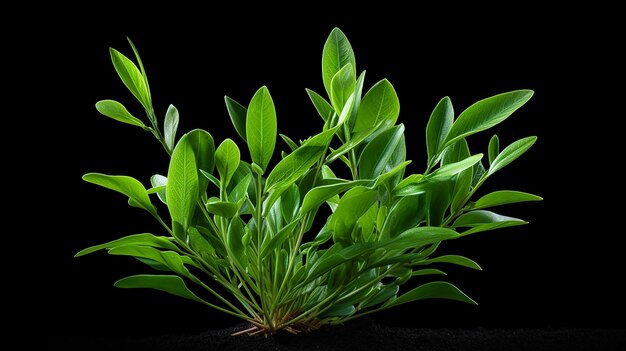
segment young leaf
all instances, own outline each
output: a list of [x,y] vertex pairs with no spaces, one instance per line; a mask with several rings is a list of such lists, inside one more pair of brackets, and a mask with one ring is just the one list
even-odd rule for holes
[[166,197],[166,192],[167,178],[164,176],[158,174],[154,174],[150,179],[151,184],[153,188],[157,187],[161,188],[162,186],[162,189],[160,189],[156,192],[159,199],[165,204],[167,204]]
[[140,246],[147,246],[173,250],[178,250],[177,246],[165,237],[159,236],[154,236],[153,234],[145,233],[140,234],[135,234],[118,239],[102,244],[93,246],[80,251],[73,257],[79,257],[104,249],[111,249],[116,247],[129,245]]
[[151,110],[152,106],[150,96],[146,82],[143,76],[135,64],[129,59],[118,51],[112,48],[110,48],[111,59],[115,69],[124,84],[143,106],[147,110]]
[[498,136],[494,134],[492,138],[490,140],[488,147],[488,152],[489,164],[491,165],[500,152],[499,145],[499,140]]
[[115,191],[123,194],[133,201],[128,201],[132,206],[141,208],[149,212],[154,216],[157,216],[157,211],[155,206],[151,202],[144,186],[137,180],[131,177],[125,176],[113,176],[97,173],[88,173],[83,176],[83,180]]
[[454,110],[450,98],[446,96],[437,104],[431,115],[426,128],[426,139],[428,160],[428,164],[432,166],[437,160],[434,159],[437,154],[441,151],[447,136],[453,123],[454,117]]
[[195,129],[186,134],[187,141],[192,147],[196,162],[196,166],[198,170],[198,188],[199,194],[203,199],[206,195],[206,192],[208,185],[209,178],[205,177],[202,172],[209,174],[213,171],[215,164],[215,147],[213,138],[207,131],[200,129]]
[[207,305],[208,303],[198,297],[186,287],[185,283],[179,276],[169,275],[134,275],[118,280],[114,285],[115,287],[122,288],[149,288],[163,291],[173,295],[181,297]]
[[267,192],[293,182],[301,176],[323,156],[336,130],[330,129],[315,136],[310,139],[292,153],[288,155],[277,164],[271,172],[267,179],[265,186]]
[[315,108],[321,117],[325,122],[331,118],[335,112],[333,108],[324,98],[314,91],[309,89],[305,89],[309,97]]
[[164,120],[164,128],[163,130],[165,142],[167,146],[170,150],[173,150],[175,143],[175,137],[179,122],[179,113],[174,105],[170,105],[166,113]]
[[496,191],[485,195],[475,202],[471,207],[473,209],[480,209],[508,204],[531,201],[540,201],[544,199],[540,197],[532,194],[516,191],[502,190],[504,191]]
[[340,70],[336,73],[331,82],[331,89],[330,100],[335,112],[339,115],[344,109],[349,97],[354,93],[356,82],[355,74],[351,64],[347,64]]
[[246,137],[251,156],[253,162],[260,166],[264,171],[271,160],[275,146],[277,134],[277,124],[276,113],[272,98],[267,87],[263,86],[256,92],[251,101],[248,108],[246,120]]
[[348,40],[344,33],[338,28],[334,28],[331,32],[325,43],[322,55],[322,74],[323,82],[327,92],[328,96],[331,96],[331,82],[336,73],[346,65],[351,64],[353,72],[353,76],[356,76],[356,69],[355,56]]
[[239,136],[246,142],[246,123],[247,109],[236,101],[228,96],[224,96],[224,98],[228,113],[235,129]]
[[378,135],[366,145],[359,159],[359,175],[361,179],[373,179],[385,172],[390,170],[401,162],[393,165],[391,161],[397,148],[404,147],[403,138],[404,126],[401,124],[386,130]]
[[112,100],[101,100],[95,104],[97,110],[102,114],[108,117],[123,123],[125,123],[143,128],[147,128],[143,122],[129,113],[124,106],[120,103],[116,101]]
[[534,91],[528,90],[519,90],[497,95],[482,100],[472,105],[460,114],[452,126],[444,143],[444,147],[451,144],[460,139],[492,127],[503,121],[524,104],[532,97]]
[[440,281],[436,281],[422,285],[402,295],[395,299],[391,300],[383,305],[384,308],[388,308],[410,302],[426,299],[431,299],[435,298],[440,299],[446,299],[455,300],[475,305],[478,304],[455,286],[449,283]]
[[194,152],[187,134],[182,137],[177,144],[173,152],[168,169],[166,193],[169,211],[172,219],[174,232],[176,237],[186,242],[187,231],[193,218],[199,195],[199,187],[198,172]]
[[387,79],[383,79],[374,85],[366,94],[363,98],[359,106],[358,112],[353,130],[354,133],[364,132],[374,126],[384,124],[388,126],[394,125],[399,115],[400,109],[399,100],[395,90],[391,84]]
[[537,138],[536,136],[530,136],[532,137],[527,137],[514,142],[501,151],[491,164],[491,166],[488,171],[488,174],[491,175],[504,167],[512,162],[523,154],[536,142]]
[[240,152],[236,144],[230,139],[225,139],[218,147],[215,153],[216,166],[220,175],[221,183],[222,188],[226,188],[230,182],[231,178],[238,168],[240,161]]

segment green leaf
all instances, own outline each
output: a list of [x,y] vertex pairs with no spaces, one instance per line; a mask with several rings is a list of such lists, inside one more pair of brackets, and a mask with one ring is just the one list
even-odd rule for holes
[[164,120],[164,128],[163,130],[165,143],[170,150],[173,150],[175,143],[175,137],[177,130],[179,122],[179,113],[174,105],[170,105],[166,113]]
[[352,260],[377,247],[371,243],[357,243],[348,246],[334,253],[325,256],[314,262],[307,271],[308,273],[305,280],[300,285],[306,284],[310,282],[346,261]]
[[239,136],[246,142],[246,123],[247,109],[236,101],[228,96],[224,96],[224,98],[228,113],[235,129]]
[[475,305],[478,304],[455,286],[449,283],[440,281],[436,281],[422,285],[394,299],[383,305],[384,308],[387,308],[400,305],[406,303],[420,300],[437,298],[438,299],[446,299],[455,300]]
[[537,136],[530,136],[532,137],[527,137],[514,142],[508,146],[497,155],[491,164],[491,166],[488,171],[488,174],[491,175],[509,164],[515,160],[527,151],[537,140]]
[[329,154],[326,159],[326,163],[330,163],[341,157],[341,156],[358,146],[370,136],[375,132],[377,126],[374,126],[368,130],[357,133],[354,134],[351,139]]
[[427,179],[431,181],[440,180],[444,180],[453,176],[471,167],[475,164],[480,161],[484,154],[478,154],[467,158],[461,161],[448,164],[446,164],[427,176]]
[[292,222],[296,217],[300,208],[300,195],[298,187],[296,184],[292,184],[281,196],[280,205],[280,210],[283,217],[286,223]]
[[153,234],[145,233],[140,234],[135,234],[118,239],[102,244],[89,247],[78,252],[74,257],[79,257],[104,249],[111,249],[115,247],[128,245],[143,246],[147,246],[167,249],[172,250],[177,250],[177,246],[165,237],[159,236],[154,236]]
[[142,75],[144,79],[145,84],[147,88],[148,94],[150,94],[149,86],[146,72],[145,70],[141,59],[139,53],[134,44],[128,36],[127,40],[132,49],[139,66]]
[[305,89],[316,110],[324,121],[325,122],[331,118],[335,112],[333,108],[324,98],[314,91],[309,89]]
[[353,305],[349,304],[339,304],[337,305],[333,305],[327,309],[321,314],[320,313],[320,317],[324,318],[327,317],[336,317],[347,316],[351,314],[355,311],[355,307]]
[[394,125],[399,115],[400,109],[399,99],[394,88],[388,80],[384,79],[374,85],[366,94],[361,101],[353,130],[354,134],[368,130],[373,126],[377,126],[383,124],[390,126]]
[[173,295],[181,297],[207,305],[208,303],[198,297],[186,287],[185,283],[179,276],[169,275],[134,275],[118,280],[114,285],[115,287],[122,288],[149,288],[163,291]]
[[267,192],[293,182],[300,177],[323,156],[336,130],[331,129],[314,136],[297,149],[280,161],[271,172],[267,179],[265,186]]
[[442,263],[448,263],[457,265],[469,268],[479,270],[483,269],[474,261],[466,257],[457,255],[445,255],[440,257],[432,258],[428,259],[421,262],[418,264]]
[[289,147],[290,148],[292,152],[296,150],[298,147],[298,146],[292,139],[287,136],[283,134],[279,134],[281,137]]
[[188,231],[189,237],[189,243],[194,251],[202,256],[205,254],[214,254],[215,251],[206,238],[202,236],[202,234],[195,227],[191,227]]
[[359,159],[359,177],[362,179],[373,179],[385,172],[389,171],[400,163],[394,164],[390,163],[397,148],[404,148],[404,126],[401,124],[386,130],[378,135],[366,145]]
[[475,202],[471,207],[473,209],[480,209],[508,204],[531,201],[540,201],[544,198],[531,194],[517,191],[504,190],[502,191],[496,191],[485,195]]
[[356,81],[355,89],[354,94],[355,94],[353,103],[351,113],[348,120],[347,127],[347,131],[351,133],[353,129],[356,122],[357,116],[360,106],[362,99],[362,95],[364,82],[366,71],[363,71],[359,76]]
[[[167,178],[164,176],[158,174],[154,174],[150,179],[151,185],[154,187],[166,187],[167,183]],[[165,204],[167,204],[166,197],[166,188],[162,188],[164,189],[161,189],[156,192],[159,199]]]
[[437,161],[435,158],[441,151],[454,120],[454,110],[450,98],[446,96],[437,104],[431,115],[426,128],[426,139],[428,159],[428,165],[433,166]]
[[358,220],[374,203],[377,198],[377,192],[364,187],[355,187],[344,194],[340,201],[338,206],[329,220],[328,224],[334,231],[333,239],[337,242],[346,243],[351,243],[351,234]]
[[222,188],[226,188],[239,165],[240,159],[240,152],[236,144],[230,139],[225,139],[216,150],[215,155],[216,166],[220,175],[221,183]]
[[205,171],[208,175],[212,173],[215,165],[215,146],[213,138],[207,131],[200,129],[195,129],[186,134],[187,141],[192,147],[196,162],[196,166],[198,170],[198,187],[199,195],[203,198],[205,197],[209,179],[201,173]]
[[125,107],[120,103],[116,101],[112,100],[101,100],[95,104],[97,110],[102,114],[108,117],[123,123],[125,123],[143,128],[147,128],[143,122],[129,113]]
[[120,246],[112,248],[107,252],[111,255],[131,256],[133,257],[150,259],[166,267],[170,270],[182,276],[190,277],[190,272],[184,265],[182,258],[178,253],[171,251],[161,251],[152,247],[142,246],[127,245],[125,246]]
[[336,73],[331,82],[331,89],[330,100],[333,107],[337,114],[344,110],[344,108],[349,97],[355,92],[356,81],[355,72],[351,64],[347,64],[340,70]]
[[233,202],[221,201],[210,201],[206,203],[206,207],[207,211],[213,214],[227,218],[231,218],[237,215],[239,208],[238,204]]
[[492,127],[503,121],[524,104],[532,97],[534,91],[528,90],[519,90],[497,95],[482,100],[474,104],[461,113],[450,129],[444,145],[450,145],[460,139]]
[[242,267],[246,266],[245,248],[243,245],[242,241],[244,234],[244,227],[242,221],[238,218],[234,218],[231,222],[228,228],[226,242],[226,246],[229,252],[229,256],[232,256],[238,264]]
[[180,139],[173,152],[168,169],[166,193],[169,211],[172,219],[174,233],[177,238],[186,242],[187,231],[193,218],[199,195],[199,187],[198,170],[193,149],[187,134]]
[[500,153],[499,144],[499,139],[497,135],[493,135],[493,136],[490,140],[488,147],[488,152],[489,164],[492,164],[494,160],[498,155]]
[[252,160],[264,170],[266,169],[272,157],[275,146],[277,134],[277,124],[276,113],[273,101],[267,87],[263,86],[256,92],[251,101],[248,108],[246,120],[246,137]]
[[399,286],[394,283],[383,286],[374,296],[371,301],[364,304],[363,308],[374,306],[384,302],[396,296],[399,290]]
[[346,65],[351,64],[353,71],[353,76],[356,76],[356,69],[355,56],[348,40],[344,33],[338,28],[334,28],[327,39],[324,46],[322,56],[322,75],[323,81],[327,94],[331,97],[331,82],[336,73]]
[[380,242],[379,245],[389,250],[403,250],[411,248],[419,248],[440,241],[457,238],[461,235],[452,229],[439,227],[427,226],[420,227],[409,229],[392,239]]
[[422,269],[414,271],[413,270],[412,276],[416,276],[435,275],[447,275],[446,273],[438,269]]
[[420,195],[413,195],[403,197],[394,204],[389,211],[381,232],[381,236],[384,238],[393,238],[410,228],[415,227],[423,220],[426,214],[426,206],[422,203]]
[[352,181],[326,185],[316,187],[310,190],[305,196],[300,211],[300,215],[304,215],[308,212],[316,209],[326,201],[336,195],[360,185],[364,185],[370,181],[364,180],[355,180],[357,181]]
[[528,222],[515,218],[497,214],[490,211],[480,210],[467,212],[455,220],[453,227],[469,227],[472,228],[463,232],[460,235],[466,235],[502,228],[527,224]]
[[241,181],[233,188],[229,195],[229,199],[232,201],[236,202],[244,198],[246,195],[252,179],[252,174],[249,173],[243,177]]
[[147,110],[151,110],[152,106],[149,91],[143,76],[135,64],[129,59],[118,51],[112,48],[110,48],[111,59],[115,69],[124,84],[128,89],[144,107]]
[[[384,173],[377,177],[373,186],[374,189],[383,185],[389,180],[394,178],[398,175],[402,175],[405,169],[411,162],[412,161],[406,161],[399,164],[390,170]],[[394,186],[396,185],[395,183]]]
[[123,194],[133,201],[128,201],[132,206],[144,209],[154,216],[157,216],[157,211],[155,206],[151,202],[144,186],[137,180],[131,177],[125,176],[114,176],[97,173],[89,173],[82,176],[83,180],[115,191]]

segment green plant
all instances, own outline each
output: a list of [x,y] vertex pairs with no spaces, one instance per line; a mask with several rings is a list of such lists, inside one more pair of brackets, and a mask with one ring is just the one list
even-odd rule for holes
[[[494,96],[473,104],[455,118],[450,98],[444,97],[434,108],[426,129],[427,166],[423,174],[403,175],[407,166],[403,124],[396,124],[400,105],[393,86],[385,79],[375,84],[363,95],[365,71],[357,76],[354,53],[347,39],[339,29],[334,29],[325,43],[322,60],[323,83],[330,101],[311,90],[306,90],[323,123],[322,132],[298,143],[280,133],[289,151],[281,153],[282,159],[270,169],[277,138],[276,112],[268,88],[259,88],[247,108],[226,96],[225,103],[233,125],[249,151],[251,164],[241,159],[245,154],[231,139],[224,139],[216,149],[212,135],[198,128],[175,140],[180,113],[170,104],[160,130],[153,107],[146,73],[135,46],[131,43],[138,65],[114,49],[110,50],[112,62],[121,80],[145,109],[150,126],[129,113],[123,105],[110,99],[97,102],[96,109],[105,116],[151,131],[171,158],[167,175],[153,175],[149,189],[133,177],[88,173],[82,179],[126,195],[130,206],[146,210],[163,226],[165,237],[147,233],[132,235],[80,251],[78,257],[105,248],[110,255],[131,256],[153,268],[170,274],[129,276],[114,283],[119,288],[153,288],[195,301],[250,322],[249,334],[310,330],[326,324],[335,324],[413,301],[434,297],[476,303],[449,282],[433,281],[401,293],[401,286],[411,278],[446,274],[430,265],[442,263],[480,269],[474,261],[458,255],[433,256],[442,241],[456,239],[475,233],[528,223],[485,210],[494,206],[542,199],[534,195],[513,191],[495,191],[472,201],[473,195],[489,177],[519,157],[533,145],[537,137],[523,138],[500,150],[498,137],[494,135],[488,146],[488,169],[483,168],[483,154],[472,155],[465,138],[502,122],[531,98],[532,90],[518,90]],[[150,197],[153,193],[167,206],[172,222],[163,220]],[[315,215],[331,212],[323,227],[313,230]],[[333,171],[345,166],[352,179],[339,179]],[[221,295],[214,287],[221,286]]]

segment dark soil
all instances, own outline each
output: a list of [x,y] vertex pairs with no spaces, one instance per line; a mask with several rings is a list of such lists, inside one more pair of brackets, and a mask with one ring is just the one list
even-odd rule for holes
[[626,330],[614,329],[426,329],[411,329],[385,326],[367,319],[335,327],[327,327],[311,333],[296,336],[285,333],[270,337],[258,336],[230,336],[231,333],[244,329],[246,324],[219,330],[213,330],[197,335],[167,335],[137,338],[77,337],[54,337],[43,340],[46,347],[56,346],[63,349],[100,350],[149,350],[153,351],[166,350],[253,350],[257,351],[270,350],[424,350],[432,351],[447,350],[506,350],[510,351],[523,350],[535,351],[548,350],[626,350]]

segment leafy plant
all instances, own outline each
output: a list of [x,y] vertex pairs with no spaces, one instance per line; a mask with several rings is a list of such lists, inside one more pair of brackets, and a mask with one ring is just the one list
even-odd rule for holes
[[[502,149],[495,134],[489,143],[485,162],[482,154],[471,154],[466,138],[501,123],[531,98],[533,91],[519,90],[493,96],[473,104],[456,117],[449,97],[445,97],[435,106],[426,129],[427,166],[423,174],[404,175],[407,165],[403,124],[397,124],[400,108],[397,94],[388,79],[380,80],[363,95],[365,72],[357,73],[354,53],[346,36],[337,28],[330,33],[322,54],[322,77],[328,99],[311,90],[306,90],[323,123],[319,133],[297,143],[281,133],[287,149],[278,163],[271,168],[277,141],[277,116],[268,87],[260,87],[246,107],[226,95],[226,107],[238,135],[246,145],[242,151],[232,139],[222,140],[216,148],[212,134],[196,128],[176,140],[180,112],[171,104],[160,127],[153,108],[147,76],[137,50],[129,40],[137,63],[111,48],[112,63],[125,86],[145,109],[149,126],[131,114],[121,103],[111,100],[98,101],[95,108],[105,116],[151,132],[171,157],[166,175],[153,175],[149,190],[135,178],[94,173],[85,174],[83,179],[125,195],[129,205],[145,210],[163,226],[163,236],[143,232],[79,251],[76,257],[104,249],[111,255],[130,256],[165,274],[129,276],[116,282],[115,287],[156,289],[197,302],[251,322],[248,334],[269,333],[284,330],[295,333],[341,322],[417,300],[440,298],[476,303],[448,281],[431,281],[406,292],[402,287],[409,279],[446,274],[432,264],[449,264],[481,269],[472,259],[455,255],[434,255],[441,242],[484,231],[526,224],[524,220],[500,215],[485,209],[511,203],[542,200],[538,196],[510,190],[492,192],[472,201],[477,190],[492,175],[525,153],[536,142],[536,136],[519,140]],[[172,221],[161,218],[162,212],[153,204],[154,196],[166,205]],[[331,213],[321,228],[314,227],[316,215]],[[340,179],[334,172],[342,167],[351,174],[351,179]],[[251,163],[242,160],[249,154]]]

